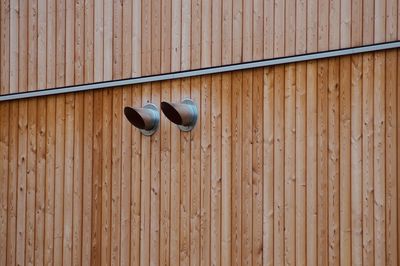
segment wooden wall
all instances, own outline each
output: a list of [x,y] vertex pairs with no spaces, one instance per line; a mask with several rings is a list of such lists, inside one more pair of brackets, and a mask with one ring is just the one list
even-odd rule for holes
[[0,0],[0,93],[3,94],[101,81],[215,66],[254,60],[368,44],[399,40],[398,26],[400,9],[399,0],[190,0],[115,0]]
[[[280,265],[286,264],[311,265],[398,265],[400,261],[400,197],[398,192],[400,184],[400,124],[399,103],[400,50],[382,52],[221,74],[119,88],[0,103],[0,265],[30,264],[63,265],[149,264],[192,265]],[[191,133],[181,132],[162,115],[160,129],[151,137],[142,136],[123,116],[123,106],[140,106],[145,102],[176,101],[189,96],[198,104],[200,116],[195,129]]]

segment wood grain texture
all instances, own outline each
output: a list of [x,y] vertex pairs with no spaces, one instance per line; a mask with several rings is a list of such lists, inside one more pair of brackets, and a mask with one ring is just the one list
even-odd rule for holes
[[[126,78],[223,65],[304,53],[398,40],[399,0],[322,0],[288,0],[284,1],[270,0],[263,1],[259,0],[190,1],[170,0],[161,1],[127,0],[120,1],[88,0],[76,2],[67,0],[36,0],[28,3],[15,0],[2,0],[1,5],[1,37],[2,79],[11,81],[3,84],[0,94],[27,91],[28,72],[36,72],[32,64],[40,66],[37,70],[38,83],[29,88],[33,90],[58,87],[65,84],[43,83],[45,72],[57,73],[57,77],[63,77],[69,85],[91,82],[89,77],[93,75],[96,82],[122,78]],[[122,67],[120,61],[123,46],[132,50],[123,57],[124,64],[131,65],[130,71],[123,72],[120,77],[115,76],[115,70],[120,71]],[[54,67],[54,56],[59,56],[56,67]],[[92,68],[100,71],[90,72]],[[122,28],[126,29],[121,37]],[[57,46],[53,46],[56,39]]]
[[[159,264],[169,265],[252,264],[270,265],[287,263],[306,264],[379,264],[397,265],[399,259],[398,188],[399,94],[397,89],[399,65],[398,50],[382,52],[229,73],[80,93],[1,103],[0,132],[1,179],[4,185],[0,187],[0,245],[0,265],[37,264]],[[198,123],[192,132],[182,132],[162,114],[159,131],[150,137],[144,136],[125,119],[122,112],[124,106],[140,106],[144,103],[166,101],[177,102],[186,97],[194,98],[199,112]],[[121,63],[114,75],[132,70]],[[93,65],[93,79],[100,74]],[[86,72],[75,68],[76,77]],[[57,82],[54,76],[45,82]],[[122,55],[126,52],[122,38]]]

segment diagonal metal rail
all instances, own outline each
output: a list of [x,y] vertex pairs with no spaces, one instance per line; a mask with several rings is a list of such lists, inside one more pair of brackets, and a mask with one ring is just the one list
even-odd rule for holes
[[228,65],[192,70],[155,75],[115,80],[86,84],[38,90],[34,91],[14,93],[12,94],[0,95],[0,101],[6,101],[54,95],[61,94],[78,92],[122,86],[138,84],[184,78],[221,73],[247,69],[265,67],[299,62],[322,59],[356,54],[386,50],[400,48],[400,41],[394,41],[385,43],[375,44],[357,47],[326,51],[319,52],[300,55],[296,55],[278,58],[268,59]]

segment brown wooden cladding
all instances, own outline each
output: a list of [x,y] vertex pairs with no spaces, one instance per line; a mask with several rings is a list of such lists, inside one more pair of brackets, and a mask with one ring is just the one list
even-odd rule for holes
[[39,89],[133,77],[236,63],[269,58],[398,40],[399,0],[192,0],[122,0],[118,1],[100,0],[0,0],[0,94],[5,94]]
[[[399,187],[400,143],[399,87],[400,55],[398,50],[382,52],[221,74],[119,88],[0,103],[0,265],[30,264],[63,265],[149,264],[184,265],[280,265],[284,264],[315,265],[399,265],[400,207]],[[125,105],[140,106],[145,102],[176,101],[189,96],[198,104],[200,117],[193,132],[181,132],[162,115],[160,129],[151,137],[144,137],[123,118],[122,110]]]

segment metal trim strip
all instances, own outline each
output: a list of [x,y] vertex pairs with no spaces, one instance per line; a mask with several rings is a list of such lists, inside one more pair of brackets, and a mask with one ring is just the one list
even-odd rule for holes
[[334,50],[320,52],[269,59],[241,63],[193,70],[148,76],[137,77],[119,80],[114,80],[94,83],[54,88],[46,89],[2,95],[0,95],[0,101],[7,101],[61,94],[79,92],[100,89],[130,85],[161,81],[198,76],[214,74],[242,70],[286,64],[342,56],[371,52],[400,48],[400,41],[391,42]]

